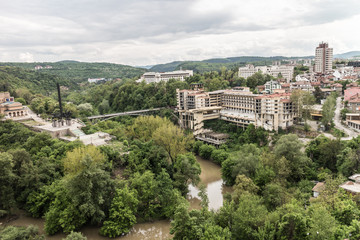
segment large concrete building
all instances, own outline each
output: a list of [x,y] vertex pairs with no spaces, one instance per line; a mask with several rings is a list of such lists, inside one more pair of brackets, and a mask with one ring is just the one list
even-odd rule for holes
[[316,46],[315,57],[315,69],[314,69],[316,73],[327,73],[331,71],[332,70],[333,56],[333,48],[329,48],[328,43],[321,42],[317,48]]
[[280,76],[285,79],[288,83],[292,80],[294,71],[294,66],[279,65],[273,66],[260,66],[254,67],[253,65],[249,64],[244,67],[240,67],[238,72],[238,76],[240,77],[247,78],[258,72],[262,72],[261,73],[270,75],[276,78]]
[[208,92],[191,90],[177,90],[177,105],[179,116],[179,121],[180,125],[193,130],[195,135],[201,134],[203,130],[203,121],[213,119],[222,119],[236,124],[243,127],[253,124],[257,127],[262,127],[267,130],[274,130],[285,129],[293,124],[294,118],[296,117],[294,107],[290,99],[290,93],[284,93],[265,95],[254,94],[247,88],[238,88],[229,90],[221,90],[212,92]]
[[14,101],[14,97],[11,97],[9,92],[0,92],[0,114],[5,116],[5,118],[11,118],[24,117],[28,115],[27,110],[21,103],[17,102]]
[[158,83],[162,81],[166,82],[170,80],[171,79],[175,79],[180,81],[184,81],[187,77],[193,76],[193,71],[191,70],[177,70],[179,71],[165,72],[148,72],[143,74],[142,77],[136,82],[140,82],[145,81],[147,84],[152,83]]

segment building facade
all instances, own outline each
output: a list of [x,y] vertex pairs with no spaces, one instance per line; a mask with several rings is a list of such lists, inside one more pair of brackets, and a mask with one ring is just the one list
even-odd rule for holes
[[264,91],[269,94],[274,93],[274,90],[279,89],[281,89],[281,84],[279,82],[275,81],[270,81],[266,82],[264,86],[265,86],[265,90]]
[[222,90],[211,92],[188,90],[177,90],[177,105],[179,116],[179,122],[182,127],[188,128],[193,130],[195,135],[200,134],[203,130],[203,121],[213,119],[219,119],[234,123],[239,126],[245,127],[252,123],[256,127],[262,127],[267,130],[274,130],[285,129],[293,124],[296,117],[294,107],[290,99],[290,93],[278,93],[267,95],[254,94],[247,88],[240,89]]
[[170,80],[170,79],[174,79],[180,81],[185,81],[186,78],[194,75],[192,70],[177,70],[179,71],[165,72],[148,72],[143,74],[142,77],[136,82],[140,82],[145,81],[147,84],[152,83],[158,83],[162,81],[166,82]]
[[260,66],[254,67],[253,65],[249,64],[244,67],[240,67],[238,72],[238,76],[240,77],[247,78],[258,72],[262,72],[261,73],[270,75],[276,78],[280,76],[285,79],[288,83],[293,78],[294,68],[294,66],[279,65],[271,66]]
[[316,73],[322,73],[324,74],[329,72],[332,70],[333,56],[333,48],[329,48],[328,43],[327,43],[321,42],[317,48],[316,46],[315,55],[315,69],[314,69]]
[[19,102],[15,102],[13,97],[11,97],[9,92],[0,92],[0,114],[5,116],[5,118],[12,118],[23,117],[28,115],[27,109],[20,103]]

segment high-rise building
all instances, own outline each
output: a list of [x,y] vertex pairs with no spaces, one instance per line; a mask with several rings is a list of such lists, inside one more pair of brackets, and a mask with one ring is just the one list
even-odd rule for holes
[[328,43],[321,42],[317,48],[316,46],[315,57],[315,72],[318,73],[326,73],[331,71],[332,70],[333,54],[333,48],[329,48],[328,45]]

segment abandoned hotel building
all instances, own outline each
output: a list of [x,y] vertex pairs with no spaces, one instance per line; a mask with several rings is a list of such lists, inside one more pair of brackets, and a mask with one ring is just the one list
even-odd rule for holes
[[185,128],[192,129],[195,136],[203,134],[206,129],[202,129],[204,125],[203,120],[220,119],[245,127],[252,123],[255,127],[262,127],[267,130],[274,130],[285,129],[293,124],[296,117],[296,112],[290,98],[291,93],[276,93],[267,95],[253,94],[248,87],[236,87],[230,90],[221,90],[210,92],[204,92],[201,85],[194,85],[192,90],[181,90],[177,89],[177,105],[179,116],[179,124]]

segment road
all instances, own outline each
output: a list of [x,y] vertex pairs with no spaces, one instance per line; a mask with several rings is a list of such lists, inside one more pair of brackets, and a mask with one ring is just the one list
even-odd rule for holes
[[341,124],[341,119],[340,112],[342,108],[341,100],[341,96],[336,99],[336,106],[334,118],[334,123],[337,129],[344,131],[348,136],[348,137],[341,138],[341,140],[349,140],[353,138],[353,137],[357,137],[359,134],[359,133],[352,129],[344,126],[344,125]]

